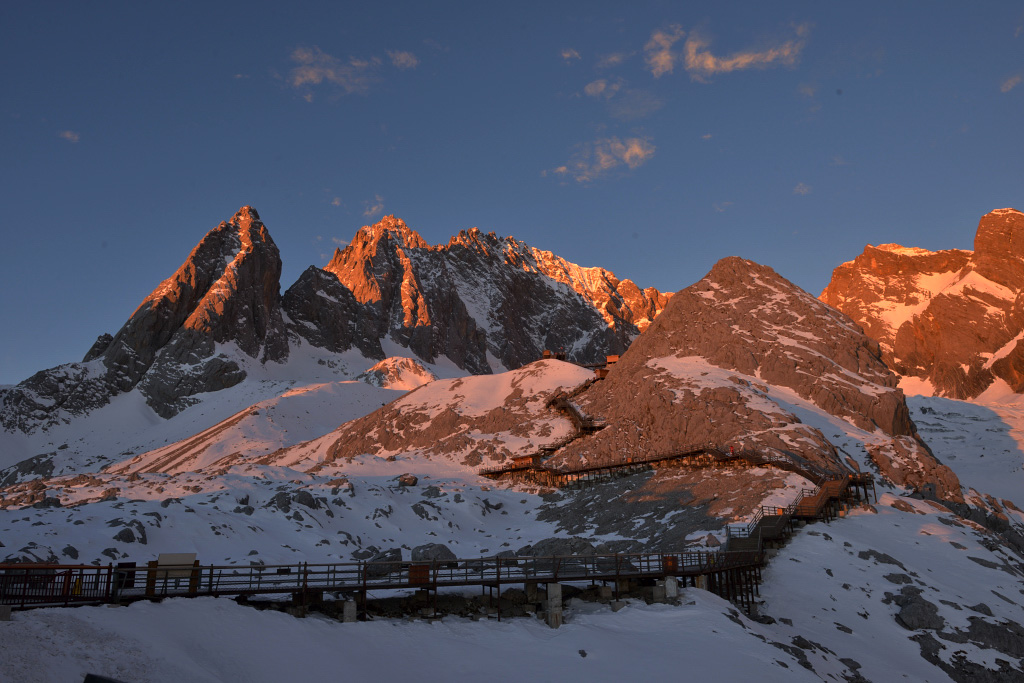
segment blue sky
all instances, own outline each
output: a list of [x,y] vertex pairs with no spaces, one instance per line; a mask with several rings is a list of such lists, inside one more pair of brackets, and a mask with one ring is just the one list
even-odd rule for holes
[[385,213],[398,215],[434,244],[470,226],[511,235],[582,265],[601,265],[642,285],[675,291],[701,278],[718,258],[735,254],[769,265],[817,295],[835,266],[857,255],[866,243],[894,242],[933,249],[970,248],[979,216],[996,207],[1023,208],[1024,7],[1019,2],[793,3],[464,3],[219,3],[7,2],[0,5],[0,196],[3,248],[0,252],[0,383],[17,382],[39,369],[81,358],[99,333],[116,331],[145,296],[176,269],[203,235],[246,203],[257,207],[283,255],[282,291],[310,264],[325,265],[334,247]]

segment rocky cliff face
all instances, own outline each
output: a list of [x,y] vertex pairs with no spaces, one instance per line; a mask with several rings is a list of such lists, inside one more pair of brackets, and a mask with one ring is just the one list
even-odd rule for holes
[[772,452],[838,473],[849,463],[818,429],[801,421],[798,414],[809,410],[833,416],[855,427],[876,466],[898,483],[913,486],[935,482],[943,495],[959,500],[959,485],[953,472],[937,462],[918,437],[897,379],[882,362],[879,348],[850,318],[822,303],[766,267],[737,257],[720,260],[704,279],[674,295],[662,313],[610,371],[607,379],[594,385],[578,399],[589,413],[605,418],[610,426],[592,438],[569,446],[561,458],[593,461],[628,453],[667,453],[709,444]]
[[1024,348],[1017,345],[1024,333],[1024,214],[1013,209],[999,209],[986,215],[979,222],[973,252],[958,250],[934,252],[895,245],[869,246],[855,260],[837,267],[830,283],[821,296],[821,300],[847,313],[881,344],[884,359],[901,375],[928,381],[937,395],[961,399],[977,397],[997,380],[1003,380],[1015,392],[1024,392]]
[[246,376],[236,361],[216,349],[218,344],[232,344],[246,355],[261,362],[285,360],[289,350],[280,306],[279,283],[281,264],[278,250],[254,208],[242,207],[229,222],[224,222],[205,236],[174,275],[162,282],[140,305],[116,335],[101,335],[82,361],[41,372],[4,394],[0,416],[6,429],[26,429],[71,415],[78,414],[106,404],[112,396],[138,387],[156,412],[168,418],[189,404],[191,395],[234,385]]
[[594,363],[608,354],[620,353],[663,307],[668,297],[652,289],[642,290],[628,280],[619,281],[611,272],[597,268],[583,268],[515,240],[473,230],[461,232],[446,245],[430,246],[402,221],[389,215],[376,225],[363,227],[344,251],[338,249],[325,271],[335,275],[361,305],[377,337],[389,337],[429,362],[443,355],[474,374],[493,370],[487,353],[507,368],[517,368],[538,358],[544,349],[564,349],[571,360]]

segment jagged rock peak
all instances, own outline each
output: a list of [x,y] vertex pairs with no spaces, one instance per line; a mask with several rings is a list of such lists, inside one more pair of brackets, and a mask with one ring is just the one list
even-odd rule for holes
[[279,252],[255,209],[245,205],[232,218],[206,233],[179,268],[149,294],[115,335],[101,335],[86,354],[82,365],[72,364],[43,371],[22,383],[3,400],[0,423],[26,431],[60,420],[60,412],[77,416],[106,404],[112,397],[137,387],[157,414],[169,418],[194,401],[193,395],[229,387],[245,379],[246,373],[236,360],[243,360],[229,345],[258,362],[281,361],[289,355],[279,296],[281,265]]
[[860,256],[836,268],[830,282],[821,295],[821,300],[843,311],[862,325],[868,334],[880,342],[886,362],[901,375],[926,381],[915,390],[961,399],[976,397],[1001,378],[1016,392],[1024,391],[1024,350],[1017,350],[1020,333],[1024,332],[1024,309],[1020,303],[1024,285],[1024,214],[1013,208],[993,210],[980,218],[975,236],[974,251],[958,250],[933,251],[891,245],[867,246]]
[[998,284],[1018,290],[1024,287],[1024,213],[1012,208],[1004,208],[990,212],[980,219],[974,242],[974,267],[981,274]]
[[371,242],[375,242],[381,239],[386,238],[394,240],[403,246],[417,248],[429,248],[430,246],[420,234],[410,228],[403,220],[392,215],[387,215],[373,225],[362,226],[353,241],[360,240]]
[[242,224],[243,222],[250,223],[254,221],[261,221],[258,213],[255,208],[249,205],[245,205],[237,211],[230,222],[238,224]]

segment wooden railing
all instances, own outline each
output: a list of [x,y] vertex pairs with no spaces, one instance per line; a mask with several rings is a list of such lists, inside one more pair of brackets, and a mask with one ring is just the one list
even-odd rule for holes
[[700,576],[738,569],[758,570],[765,560],[762,552],[692,551],[671,553],[645,553],[506,558],[497,557],[409,562],[404,561],[240,566],[209,565],[170,571],[155,566],[129,567],[70,565],[0,565],[0,603],[19,607],[118,602],[172,596],[188,597],[290,593],[312,590],[353,594],[370,590],[537,583]]

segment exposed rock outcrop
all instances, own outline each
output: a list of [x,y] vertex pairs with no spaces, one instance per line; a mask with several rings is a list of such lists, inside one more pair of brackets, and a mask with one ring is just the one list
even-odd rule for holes
[[1024,214],[1013,209],[999,209],[980,218],[973,251],[953,250],[934,252],[895,245],[867,246],[863,254],[837,268],[820,299],[848,314],[881,344],[884,358],[898,374],[928,381],[937,395],[961,399],[976,397],[1000,378],[1015,392],[1024,392],[1024,346],[1018,344],[1024,335]]
[[282,306],[289,320],[289,328],[292,333],[307,340],[311,345],[334,352],[341,352],[355,347],[367,358],[383,359],[385,355],[381,346],[377,318],[360,303],[349,289],[340,283],[334,274],[311,265],[285,293],[282,299]]
[[411,390],[438,378],[418,362],[410,358],[392,357],[377,363],[357,378],[373,386],[384,388],[402,389]]

